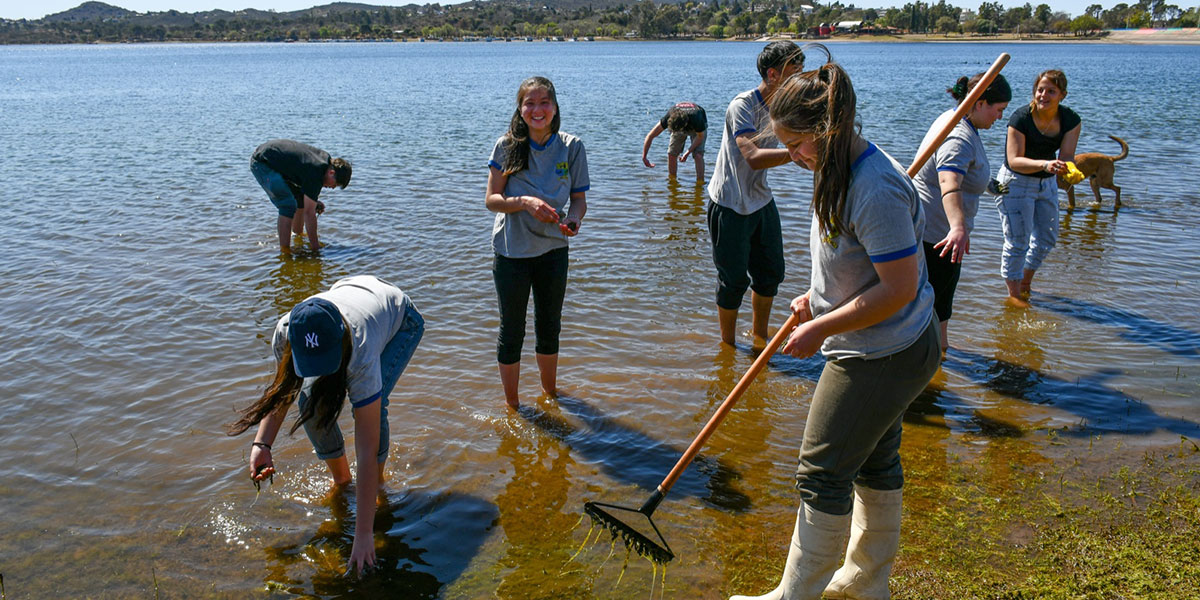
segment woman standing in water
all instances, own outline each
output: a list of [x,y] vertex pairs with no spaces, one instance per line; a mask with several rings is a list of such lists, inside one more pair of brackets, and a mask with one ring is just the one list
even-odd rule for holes
[[535,351],[543,393],[557,396],[556,378],[562,307],[565,295],[568,269],[568,239],[578,234],[587,209],[586,192],[590,188],[584,143],[577,137],[560,131],[560,115],[554,85],[544,77],[530,77],[518,87],[516,107],[506,133],[498,139],[491,154],[485,202],[488,209],[496,213],[493,231],[493,276],[499,301],[500,317],[497,351],[500,378],[508,406],[519,407],[519,374],[528,303],[531,291],[534,299],[536,344]]
[[[856,98],[850,79],[840,66],[830,61],[815,70],[793,76],[780,85],[769,105],[774,133],[796,163],[814,172],[813,215],[809,240],[812,259],[811,289],[790,304],[801,320],[782,350],[795,357],[808,357],[820,351],[827,360],[812,397],[801,448],[796,482],[802,498],[782,578],[778,587],[758,600],[888,597],[888,578],[899,541],[903,476],[899,455],[902,414],[938,370],[940,350],[933,318],[933,292],[928,283],[919,245],[924,222],[920,201],[905,170],[895,160],[861,136],[855,123]],[[844,550],[845,562],[837,569]]]
[[[934,309],[939,322],[939,336],[942,349],[948,348],[947,327],[952,314],[952,305],[964,258],[970,251],[970,237],[981,194],[986,191],[992,175],[979,130],[988,129],[1001,117],[1012,96],[1011,88],[1003,76],[997,75],[965,117],[959,122],[913,179],[926,216],[923,245],[929,280],[935,295]],[[974,89],[985,73],[978,73],[970,78],[963,76],[947,91],[959,104]],[[938,117],[928,131],[921,145],[922,150],[935,138],[957,109],[951,108]]]
[[303,425],[318,457],[326,462],[336,488],[347,484],[352,480],[337,420],[347,395],[353,412],[357,463],[356,517],[354,539],[348,566],[351,572],[359,572],[376,563],[373,529],[377,492],[382,484],[389,445],[388,411],[389,395],[423,335],[424,319],[400,289],[372,276],[354,276],[337,281],[330,290],[306,299],[277,321],[272,342],[277,365],[273,380],[259,400],[241,412],[241,418],[229,426],[230,436],[258,426],[250,456],[250,476],[259,482],[276,472],[270,449],[293,401],[299,400],[299,416],[289,433]]
[[1001,273],[1006,281],[1009,304],[1027,308],[1033,275],[1057,241],[1058,225],[1057,174],[1065,172],[1067,162],[1073,160],[1081,129],[1081,119],[1074,111],[1060,104],[1067,94],[1067,78],[1061,70],[1046,70],[1035,78],[1032,103],[1015,110],[1008,123],[1005,162],[998,179],[1009,187],[1008,193],[997,200],[1005,240],[1002,254]]

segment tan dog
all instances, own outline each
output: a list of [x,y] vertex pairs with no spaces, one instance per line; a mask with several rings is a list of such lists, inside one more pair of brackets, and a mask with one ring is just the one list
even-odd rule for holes
[[[1089,180],[1097,204],[1101,203],[1100,187],[1113,190],[1116,194],[1114,207],[1121,207],[1121,188],[1113,183],[1115,168],[1114,163],[1128,157],[1128,144],[1120,138],[1110,135],[1109,137],[1121,145],[1122,150],[1119,155],[1111,156],[1098,153],[1088,153],[1076,154],[1073,161],[1078,169]],[[1057,180],[1059,189],[1065,189],[1068,193],[1069,207],[1075,207],[1074,187],[1059,176]]]

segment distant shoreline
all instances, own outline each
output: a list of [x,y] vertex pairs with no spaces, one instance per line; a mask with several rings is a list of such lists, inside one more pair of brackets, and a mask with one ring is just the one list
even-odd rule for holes
[[[761,42],[780,39],[791,39],[800,44],[810,42],[839,44],[846,43],[1065,43],[1091,44],[1096,43],[1142,45],[1200,45],[1200,29],[1196,28],[1178,29],[1143,29],[1107,30],[1098,35],[1085,36],[1046,34],[1020,35],[1009,33],[982,36],[958,34],[841,35],[833,37],[813,39],[784,36],[764,36],[756,38],[639,38],[597,37],[577,40],[581,42],[654,41]],[[532,41],[526,41],[525,36],[513,36],[509,41],[503,38],[487,39],[462,39],[442,40],[435,38],[366,38],[298,40],[293,43],[436,43],[443,41],[466,43],[504,43],[510,41],[524,43],[556,43],[577,41],[569,38],[550,41],[535,37]],[[136,40],[83,42],[83,44],[204,43],[292,43],[288,41],[265,42],[244,40],[219,41],[205,40],[138,41]],[[36,45],[54,45],[54,43],[35,43],[0,43],[9,46]]]

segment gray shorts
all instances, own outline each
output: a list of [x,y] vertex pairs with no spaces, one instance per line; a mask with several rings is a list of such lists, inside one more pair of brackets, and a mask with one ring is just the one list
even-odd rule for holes
[[[668,156],[680,156],[685,150],[685,143],[690,139],[689,145],[694,142],[698,132],[688,131],[671,131],[670,141],[668,151]],[[704,142],[692,153],[695,155],[700,155],[704,154]]]

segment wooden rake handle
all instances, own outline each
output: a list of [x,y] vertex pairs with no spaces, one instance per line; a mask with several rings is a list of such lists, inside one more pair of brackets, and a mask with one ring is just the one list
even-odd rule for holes
[[690,445],[670,472],[658,487],[658,491],[665,495],[697,454],[746,390],[770,360],[791,332],[800,322],[799,314],[793,313],[758,356]]
[[921,150],[907,171],[909,178],[914,177],[963,117],[967,115],[1011,57],[1008,53],[1001,53],[968,95],[961,103],[951,118],[933,140]]

